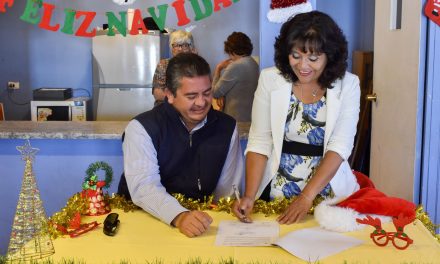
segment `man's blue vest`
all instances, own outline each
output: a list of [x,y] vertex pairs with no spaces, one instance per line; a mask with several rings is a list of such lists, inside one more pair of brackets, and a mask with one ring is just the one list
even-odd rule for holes
[[[189,198],[201,199],[212,194],[216,186],[222,171],[228,152],[232,135],[236,125],[235,119],[221,112],[210,109],[207,116],[207,123],[200,129],[190,134],[180,119],[179,114],[172,105],[165,102],[150,111],[145,112],[133,118],[141,123],[151,138],[154,146],[156,150],[162,185],[165,187],[168,193],[180,193]],[[123,174],[120,184],[118,192],[124,194],[129,197],[128,190],[123,190],[125,186],[120,185],[126,183]]]

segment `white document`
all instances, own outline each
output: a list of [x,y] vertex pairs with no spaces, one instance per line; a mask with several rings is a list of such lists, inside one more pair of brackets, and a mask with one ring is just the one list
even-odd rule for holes
[[325,230],[318,227],[313,228],[303,229],[291,232],[273,243],[281,247],[290,253],[306,261],[313,263],[324,258],[338,253],[345,250],[362,244],[363,241],[352,237],[346,236],[340,233]]
[[278,237],[279,235],[279,226],[278,222],[274,221],[255,221],[252,223],[243,223],[237,220],[231,220],[227,221],[222,221],[220,222],[216,238],[216,245],[219,246],[271,246]]

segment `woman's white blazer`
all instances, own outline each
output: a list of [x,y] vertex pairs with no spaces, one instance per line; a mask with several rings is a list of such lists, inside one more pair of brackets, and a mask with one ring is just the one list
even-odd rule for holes
[[[262,70],[254,98],[252,112],[252,121],[249,133],[247,148],[245,152],[254,152],[268,156],[268,161],[261,184],[256,196],[257,199],[275,175],[279,167],[286,120],[292,88],[292,83],[286,81],[277,68],[273,67]],[[324,142],[324,153],[330,150],[339,154],[344,160],[335,175],[330,182],[332,189],[336,196],[347,196],[358,190],[359,186],[347,161],[351,153],[359,115],[360,90],[358,77],[346,71],[345,75],[340,81],[339,79],[332,84],[334,88],[328,89],[326,97],[327,107],[326,124]]]

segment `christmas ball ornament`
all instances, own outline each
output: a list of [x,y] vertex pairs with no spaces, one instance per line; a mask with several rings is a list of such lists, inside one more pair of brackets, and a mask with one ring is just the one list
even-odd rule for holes
[[267,15],[269,21],[277,23],[284,23],[290,18],[298,14],[312,11],[313,9],[311,3],[307,0],[271,0],[270,10]]
[[113,2],[119,5],[129,5],[133,4],[136,0],[113,0]]
[[[88,198],[89,206],[86,214],[93,216],[106,214],[110,212],[111,210],[109,206],[104,199],[104,195],[102,189],[110,187],[113,175],[113,169],[106,163],[101,161],[91,164],[86,171],[87,176],[84,178],[82,196]],[[97,171],[101,169],[105,171],[105,180],[103,181],[98,180]]]

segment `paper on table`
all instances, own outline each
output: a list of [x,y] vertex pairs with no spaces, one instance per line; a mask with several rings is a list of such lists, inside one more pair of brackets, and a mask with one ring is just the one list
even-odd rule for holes
[[230,220],[226,221],[220,221],[218,231],[216,238],[216,245],[221,246],[271,246],[276,239],[278,238],[279,234],[279,224],[275,221],[255,221],[251,223],[243,223],[239,221],[235,220]]
[[314,262],[331,255],[333,255],[345,250],[359,245],[363,243],[363,241],[358,239],[341,234],[336,232],[328,231],[318,227],[314,228],[303,229],[291,232],[277,240],[273,243],[281,247],[290,253],[306,261]]

